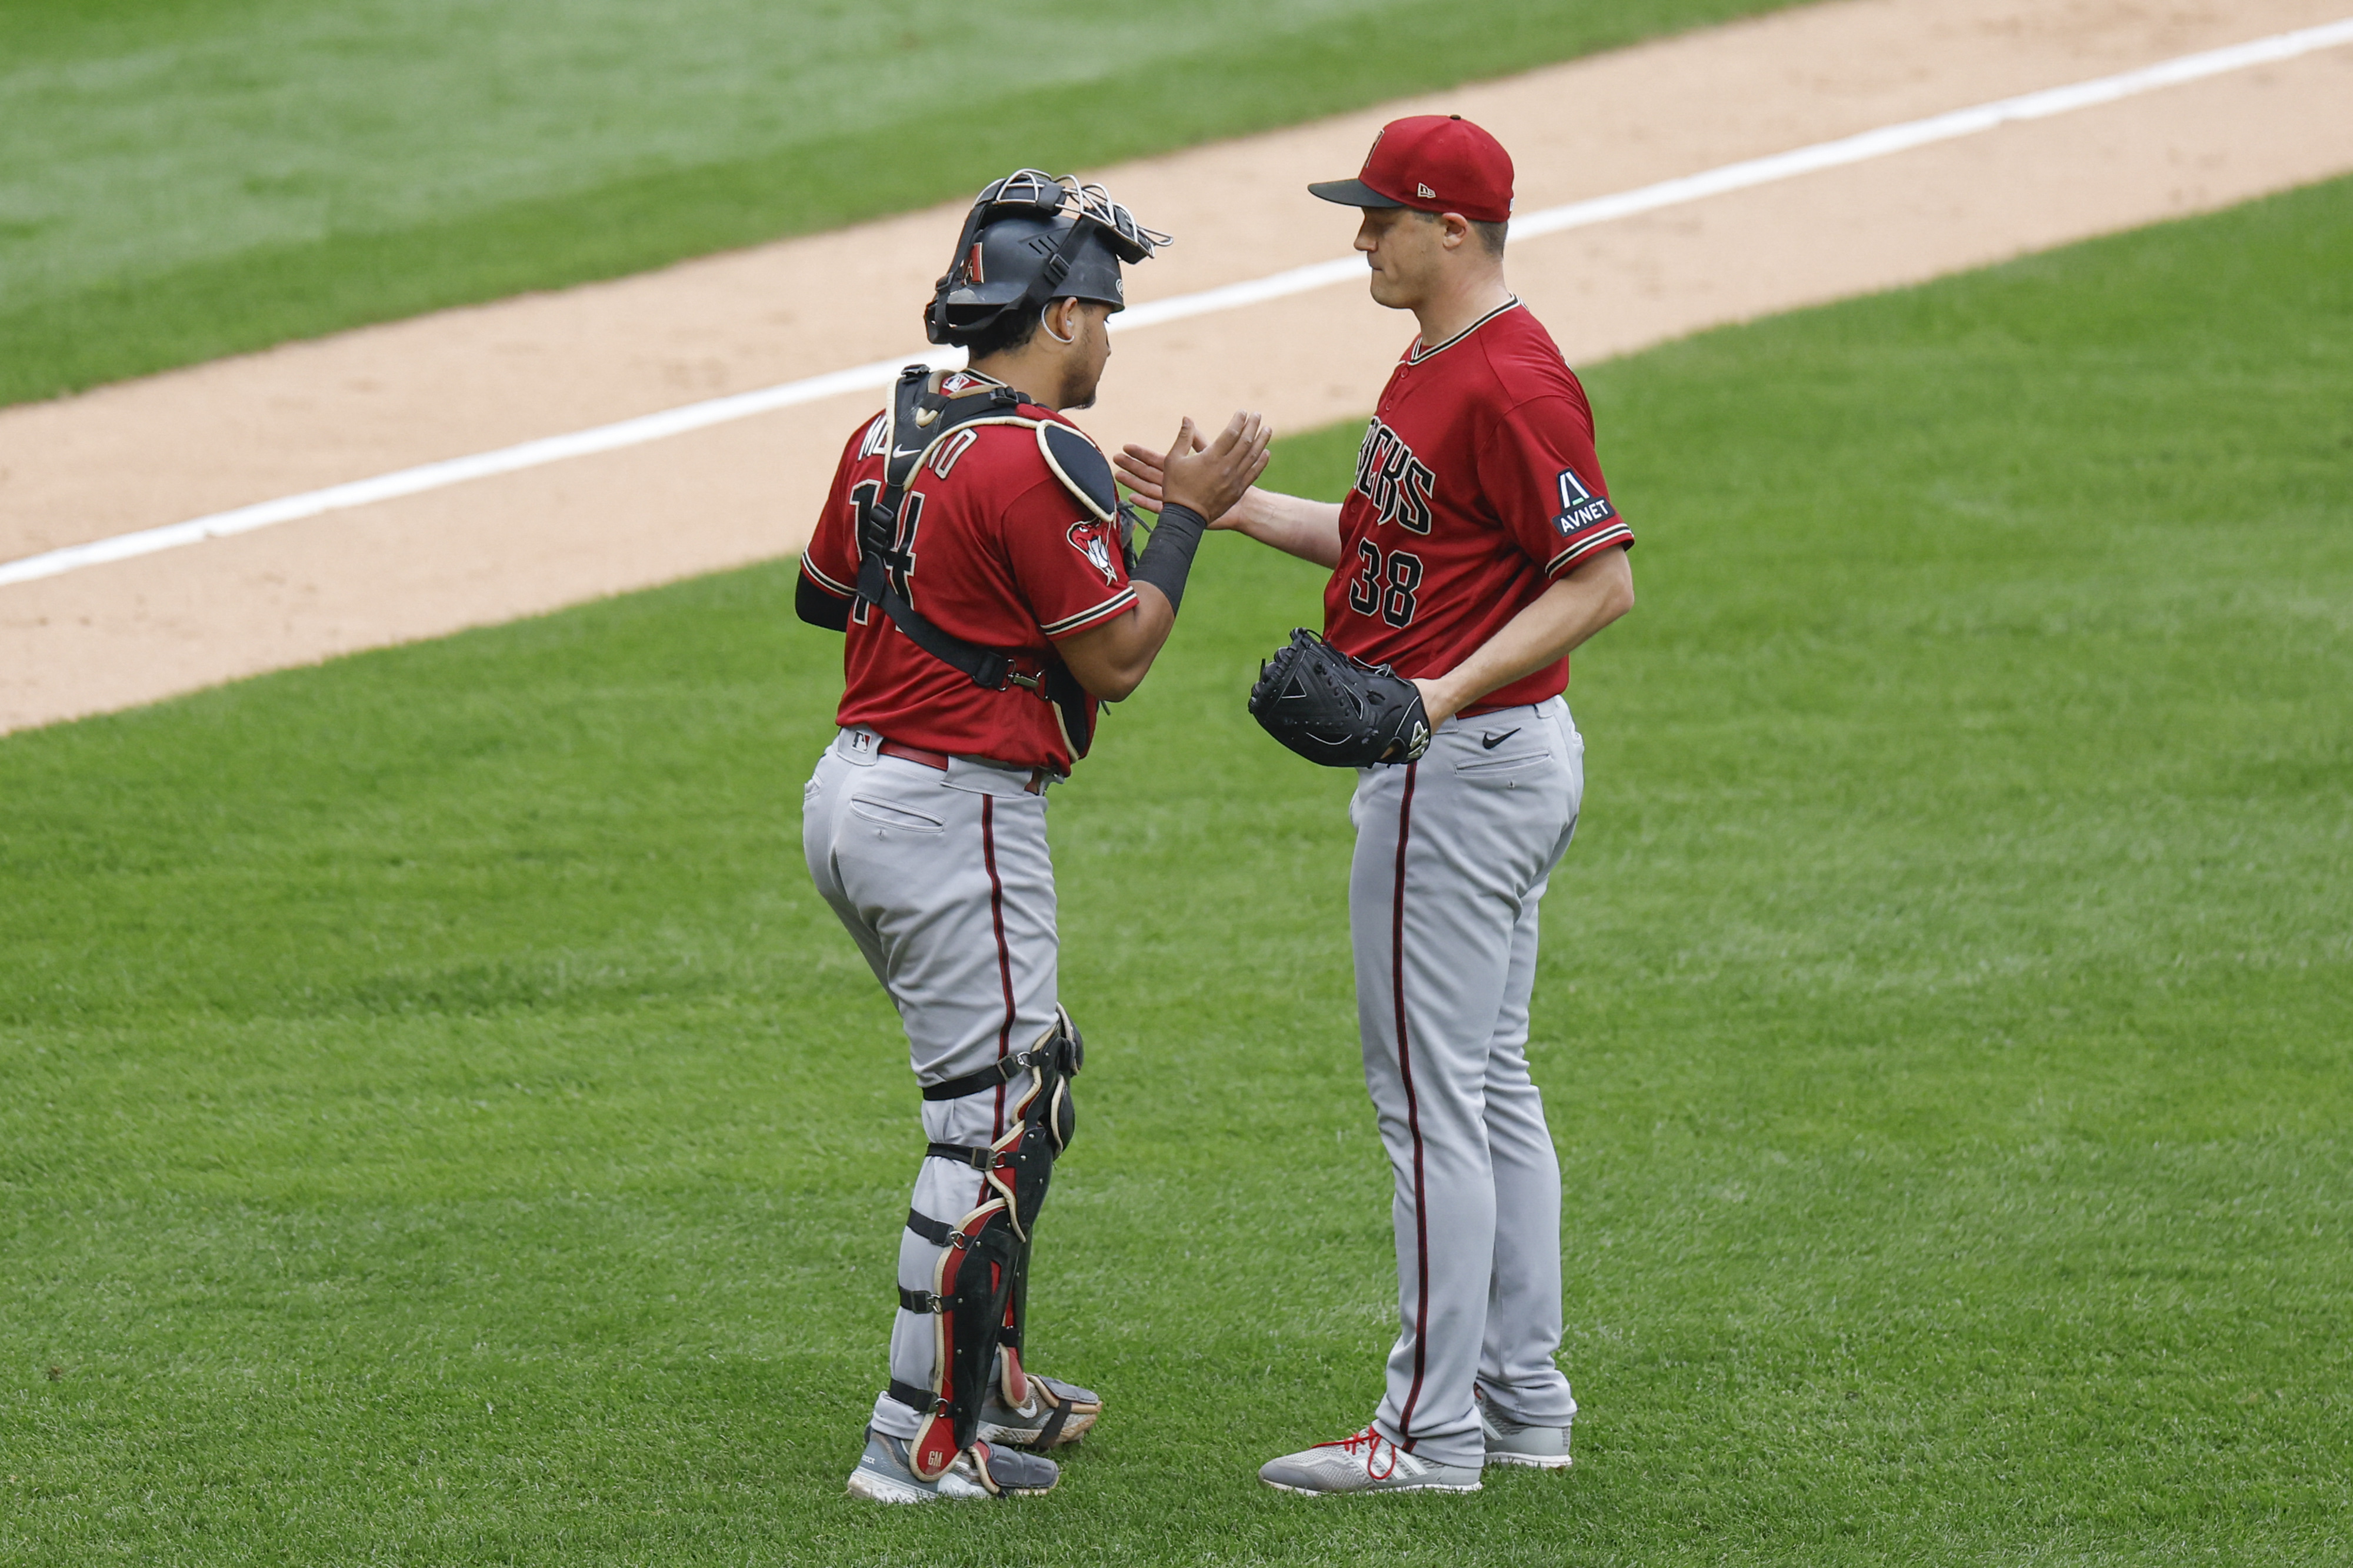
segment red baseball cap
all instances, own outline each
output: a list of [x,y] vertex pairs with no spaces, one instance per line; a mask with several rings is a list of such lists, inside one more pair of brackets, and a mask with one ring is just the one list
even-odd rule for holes
[[1489,132],[1457,115],[1423,115],[1400,119],[1387,125],[1376,138],[1357,179],[1315,183],[1307,187],[1313,195],[1336,204],[1362,207],[1409,207],[1430,213],[1454,212],[1477,222],[1506,222],[1512,210],[1514,171],[1509,154]]

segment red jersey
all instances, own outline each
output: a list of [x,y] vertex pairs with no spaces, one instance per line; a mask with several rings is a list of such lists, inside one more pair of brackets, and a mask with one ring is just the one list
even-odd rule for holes
[[[1093,517],[1048,466],[1033,424],[968,423],[941,442],[908,482],[899,541],[914,557],[902,589],[923,616],[958,639],[1018,655],[1017,673],[1035,677],[1053,642],[1104,623],[1134,605],[1114,531]],[[851,612],[845,640],[846,687],[837,715],[841,726],[867,725],[892,741],[948,753],[1067,772],[1073,757],[1053,703],[1017,682],[992,692],[915,645],[879,611],[860,603]],[[839,599],[853,597],[859,572],[858,510],[882,491],[890,421],[886,412],[862,426],[845,447],[827,502],[801,563],[803,576]],[[1015,412],[1020,419],[1073,426],[1050,410],[1025,403]],[[944,389],[997,384],[972,373],[958,373]]]
[[[1425,349],[1417,340],[1393,371],[1359,451],[1356,479],[1340,512],[1341,562],[1325,591],[1326,638],[1337,648],[1410,678],[1437,678],[1463,661],[1563,574],[1603,548],[1632,546],[1632,534],[1609,500],[1595,450],[1592,414],[1585,392],[1542,324],[1515,299],[1442,343]],[[1565,658],[1482,698],[1478,710],[1540,702],[1564,690],[1569,670]]]

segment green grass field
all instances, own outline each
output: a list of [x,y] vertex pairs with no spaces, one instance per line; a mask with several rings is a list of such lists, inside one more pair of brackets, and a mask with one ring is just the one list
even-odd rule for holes
[[606,276],[966,195],[1025,161],[1063,170],[1302,121],[1400,94],[1517,71],[1654,34],[1771,8],[1788,0],[1461,0],[1440,13],[1405,0],[1093,0],[1083,7],[1011,0],[983,6],[912,0],[884,7],[837,0],[0,0],[0,405],[362,323]]
[[[1580,659],[1573,699],[1590,745],[1586,826],[1550,900],[1534,1052],[1568,1173],[1568,1367],[1584,1406],[1574,1472],[1504,1474],[1478,1499],[1314,1503],[1261,1489],[1256,1463],[1366,1417],[1394,1320],[1385,1169],[1356,1072],[1344,935],[1345,779],[1280,753],[1240,710],[1255,658],[1313,612],[1314,575],[1227,538],[1209,550],[1171,654],[1054,806],[1070,1001],[1094,1047],[1041,1246],[1038,1363],[1105,1390],[1112,1412],[1050,1498],[996,1513],[875,1510],[839,1495],[881,1363],[894,1245],[919,1136],[894,1019],[799,868],[794,804],[838,690],[837,643],[790,620],[788,569],[767,566],[0,742],[0,1554],[23,1563],[2133,1563],[2353,1561],[2353,184],[2343,183],[1904,292],[1717,333],[1592,370],[1606,460],[1637,530],[1641,607]],[[1287,482],[1334,492],[1353,432],[1286,444]]]

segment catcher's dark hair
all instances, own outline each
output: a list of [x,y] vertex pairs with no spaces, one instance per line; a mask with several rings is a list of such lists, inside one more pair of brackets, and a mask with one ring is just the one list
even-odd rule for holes
[[1026,345],[1039,328],[1041,319],[1038,310],[1022,309],[1018,307],[1002,311],[988,326],[975,332],[951,331],[951,340],[967,348],[969,359],[975,361],[996,354],[1016,351]]

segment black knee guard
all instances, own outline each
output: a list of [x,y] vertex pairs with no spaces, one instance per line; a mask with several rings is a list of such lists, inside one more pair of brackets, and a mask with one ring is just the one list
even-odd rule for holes
[[1019,1085],[1011,1106],[1014,1124],[992,1144],[974,1146],[934,1142],[927,1146],[927,1156],[951,1159],[975,1167],[1006,1203],[1017,1238],[1026,1244],[1049,1185],[1053,1162],[1071,1142],[1076,1123],[1070,1084],[1083,1062],[1083,1041],[1065,1012],[1058,1012],[1057,1023],[1028,1048],[983,1071],[924,1087],[925,1100],[952,1100],[993,1090],[1001,1085]]

